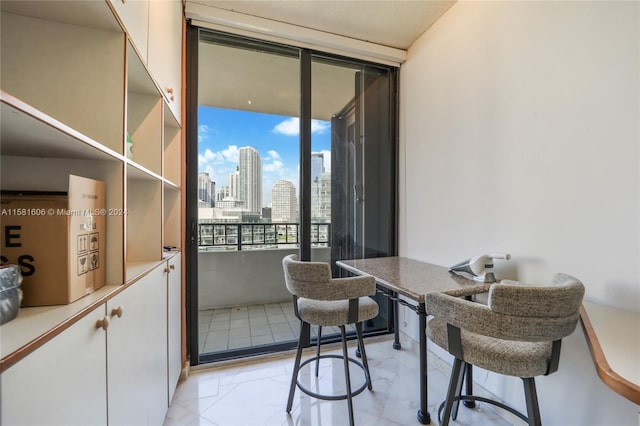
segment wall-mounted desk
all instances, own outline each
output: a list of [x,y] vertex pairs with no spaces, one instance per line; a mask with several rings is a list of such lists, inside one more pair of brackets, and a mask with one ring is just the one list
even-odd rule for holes
[[400,303],[414,310],[419,315],[420,378],[420,409],[417,416],[419,421],[423,424],[428,424],[431,420],[427,405],[427,349],[426,323],[425,294],[432,292],[463,290],[465,294],[486,292],[490,284],[477,282],[460,277],[449,272],[447,268],[401,257],[385,257],[378,258],[336,261],[336,265],[357,275],[370,275],[374,277],[378,285],[391,292],[391,298],[395,301],[396,325],[396,335],[394,347],[399,349],[399,331],[397,325],[397,304]]
[[581,322],[594,362],[597,373],[604,383],[618,393],[635,403],[640,405],[640,313],[622,310],[584,301],[581,311]]

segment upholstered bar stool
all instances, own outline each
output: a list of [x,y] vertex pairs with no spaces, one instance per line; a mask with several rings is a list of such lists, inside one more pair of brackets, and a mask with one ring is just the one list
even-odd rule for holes
[[[575,278],[565,274],[555,274],[550,285],[538,286],[507,280],[490,286],[486,305],[463,299],[464,294],[430,293],[426,295],[426,307],[429,314],[435,317],[428,322],[427,333],[430,339],[455,357],[446,400],[441,404],[438,412],[439,418],[443,410],[441,425],[448,426],[449,418],[456,420],[459,401],[480,401],[495,405],[512,413],[533,426],[539,426],[541,422],[534,377],[542,375],[548,375],[558,370],[561,344],[561,340],[573,332],[576,326],[584,292],[584,285]],[[527,416],[502,403],[482,397],[461,394],[465,370],[471,364],[500,374],[519,377],[523,380],[527,412]]]
[[[354,425],[354,419],[352,398],[366,389],[372,390],[371,382],[362,333],[362,322],[376,317],[378,313],[378,305],[370,296],[375,294],[375,279],[370,276],[362,276],[347,278],[332,278],[329,264],[324,262],[313,262],[299,261],[297,255],[288,255],[282,261],[287,289],[293,295],[295,315],[302,321],[286,412],[291,413],[296,386],[307,395],[324,400],[338,400],[347,399],[349,412],[349,424]],[[341,395],[325,395],[314,392],[304,387],[298,380],[298,374],[302,366],[315,361],[317,375],[319,359],[334,358],[343,359],[346,388],[346,393]],[[320,355],[319,345],[317,355],[301,363],[303,346],[302,337],[310,329],[310,325],[325,326],[336,326],[340,328],[342,340],[342,355]],[[345,325],[355,324],[359,350],[361,355],[362,363],[348,356]],[[352,390],[348,363],[354,363],[364,371],[365,383],[356,390]]]

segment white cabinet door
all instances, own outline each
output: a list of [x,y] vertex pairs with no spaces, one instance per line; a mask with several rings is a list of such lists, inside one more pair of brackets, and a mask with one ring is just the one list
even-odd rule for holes
[[151,0],[149,12],[149,40],[148,63],[150,71],[160,86],[176,119],[180,124],[181,96],[181,68],[182,46],[182,0]]
[[168,346],[168,402],[170,403],[173,397],[181,372],[181,267],[181,254],[177,254],[168,261],[169,268],[168,270],[167,285],[168,303],[167,307]]
[[99,307],[65,330],[60,334],[5,371],[0,378],[2,400],[1,425],[105,425],[107,421],[107,407],[106,402],[107,382],[105,366],[106,360],[106,332],[96,326],[96,321],[103,319],[105,315],[105,304]]
[[107,302],[107,312],[111,320],[107,341],[108,401],[110,425],[162,425],[168,407],[167,398],[167,347],[166,310],[167,302],[165,266],[161,264],[141,279]]
[[134,45],[138,51],[142,60],[146,65],[148,53],[148,39],[147,41],[149,26],[149,0],[111,0],[118,15],[122,21]]

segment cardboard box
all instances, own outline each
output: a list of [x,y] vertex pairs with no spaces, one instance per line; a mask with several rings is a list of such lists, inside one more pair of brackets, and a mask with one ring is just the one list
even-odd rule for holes
[[0,257],[2,264],[19,264],[23,277],[22,288],[24,295],[22,307],[68,304],[105,285],[105,184],[99,181],[71,175],[69,179],[69,191],[65,193],[3,192],[0,203],[1,212],[2,242]]

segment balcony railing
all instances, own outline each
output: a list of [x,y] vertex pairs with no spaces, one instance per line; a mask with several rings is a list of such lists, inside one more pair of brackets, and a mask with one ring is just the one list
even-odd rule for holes
[[[266,249],[299,244],[299,223],[198,223],[198,239],[200,250],[207,250],[216,249],[223,250]],[[311,238],[312,246],[319,247],[330,247],[330,223],[313,223],[311,227]]]

